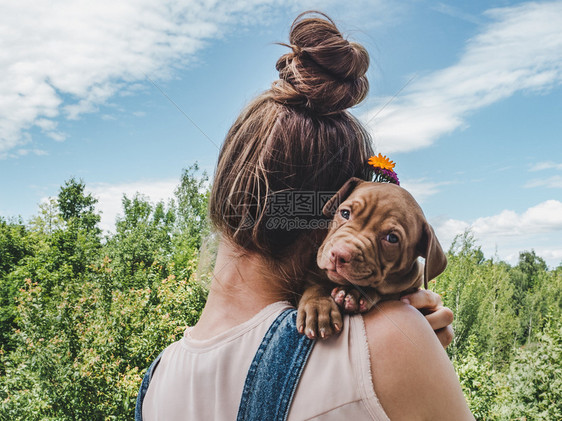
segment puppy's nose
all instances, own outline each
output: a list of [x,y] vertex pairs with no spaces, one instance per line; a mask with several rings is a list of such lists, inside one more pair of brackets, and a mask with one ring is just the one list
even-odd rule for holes
[[352,258],[352,254],[350,250],[340,245],[335,245],[337,246],[332,247],[330,254],[330,260],[337,265],[340,266],[351,262]]

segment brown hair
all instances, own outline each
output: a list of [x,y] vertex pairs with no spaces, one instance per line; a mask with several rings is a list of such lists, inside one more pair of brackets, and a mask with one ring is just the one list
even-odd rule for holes
[[[365,75],[369,64],[368,53],[362,46],[344,39],[331,19],[319,12],[305,12],[297,17],[290,29],[290,52],[282,56],[276,64],[280,79],[273,83],[272,87],[252,101],[242,112],[229,131],[220,152],[210,198],[210,217],[216,229],[240,248],[257,253],[274,263],[290,260],[305,249],[310,257],[320,238],[307,222],[324,218],[320,206],[316,206],[316,212],[298,216],[303,223],[298,227],[271,226],[268,210],[276,197],[295,198],[294,193],[336,192],[350,177],[369,178],[371,173],[366,163],[372,152],[370,136],[358,121],[346,109],[357,104],[365,98],[368,90],[368,82]],[[288,271],[298,277],[303,267]],[[283,217],[297,218],[289,211]]]

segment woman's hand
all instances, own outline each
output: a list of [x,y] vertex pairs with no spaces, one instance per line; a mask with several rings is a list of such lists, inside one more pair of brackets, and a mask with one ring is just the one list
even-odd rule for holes
[[448,308],[443,306],[441,298],[437,293],[429,290],[419,290],[415,292],[401,297],[402,301],[411,305],[422,312],[437,336],[443,347],[446,348],[452,341],[454,335],[452,327],[453,315],[452,311]]

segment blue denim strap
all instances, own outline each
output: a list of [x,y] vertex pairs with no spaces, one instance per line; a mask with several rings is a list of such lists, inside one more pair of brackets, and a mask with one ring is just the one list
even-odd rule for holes
[[159,363],[163,354],[163,350],[152,363],[149,367],[145,374],[143,378],[137,398],[135,408],[135,421],[142,421],[142,407],[144,399],[155,369]]
[[285,421],[301,374],[315,342],[298,333],[296,325],[297,310],[289,309],[279,315],[273,323],[264,337],[251,365],[247,375],[238,412],[237,421]]

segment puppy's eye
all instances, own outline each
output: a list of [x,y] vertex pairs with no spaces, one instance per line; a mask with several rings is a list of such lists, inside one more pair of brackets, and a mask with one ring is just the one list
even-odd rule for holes
[[386,235],[385,240],[392,244],[400,242],[398,236],[392,233],[390,233]]
[[340,212],[341,216],[345,219],[348,220],[350,217],[350,211],[346,209],[342,209]]

